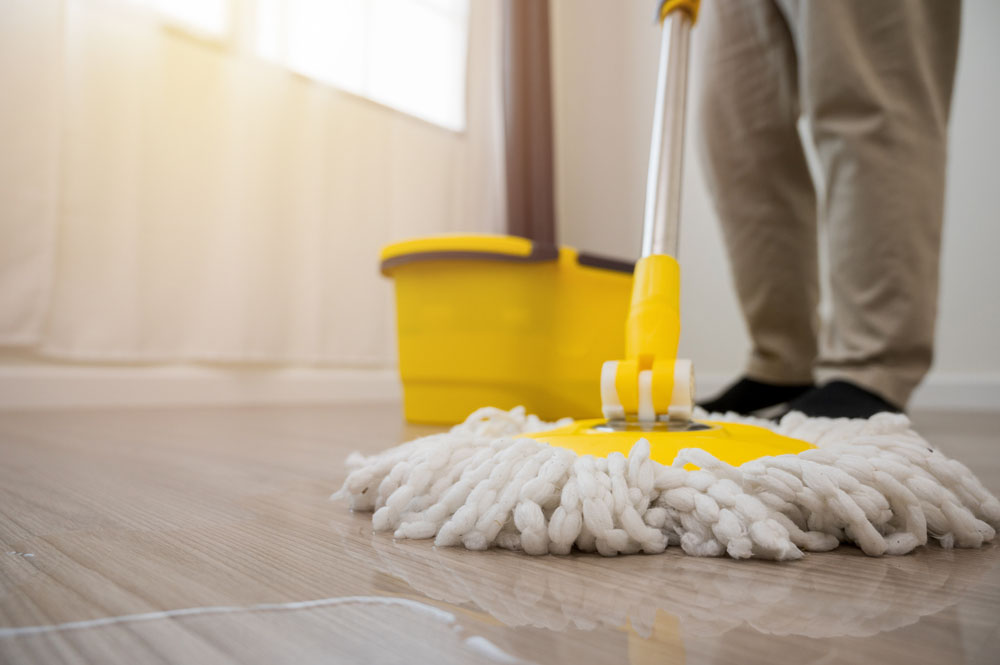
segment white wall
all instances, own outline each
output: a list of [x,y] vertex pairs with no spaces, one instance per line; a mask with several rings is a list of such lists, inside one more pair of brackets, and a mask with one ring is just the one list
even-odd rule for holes
[[[638,252],[655,82],[659,33],[652,19],[653,1],[553,0],[553,62],[555,89],[557,201],[561,242],[594,252],[635,259]],[[990,0],[965,0],[959,67],[953,109],[937,357],[933,373],[914,403],[949,405],[986,392],[982,404],[1000,408],[1000,349],[994,341],[1000,328],[1000,263],[994,259],[1000,246],[1000,126],[1000,42],[994,38],[1000,22],[1000,3]],[[698,130],[696,117],[689,113],[681,247],[684,309],[681,354],[694,360],[702,385],[709,389],[740,371],[749,341],[734,296],[720,233],[704,184],[692,138]],[[697,88],[699,74],[695,60],[690,87]],[[695,29],[693,51],[697,53],[699,32]]]
[[960,53],[950,132],[949,178],[947,191],[937,369],[941,372],[1000,373],[1000,346],[997,341],[1000,325],[1000,263],[997,258],[1000,247],[1000,75],[1000,4],[994,0],[965,0]]

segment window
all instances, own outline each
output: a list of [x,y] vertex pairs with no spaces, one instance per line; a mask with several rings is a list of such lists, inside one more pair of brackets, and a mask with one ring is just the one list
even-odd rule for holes
[[467,35],[469,0],[136,0],[155,8],[167,21],[196,34],[223,39],[234,34],[231,26],[246,26],[234,42],[248,45],[255,55],[301,74],[450,129],[460,131],[465,127],[465,88]]
[[229,0],[132,0],[152,7],[172,23],[183,29],[188,30],[200,36],[215,38],[222,38],[229,33],[231,16]]

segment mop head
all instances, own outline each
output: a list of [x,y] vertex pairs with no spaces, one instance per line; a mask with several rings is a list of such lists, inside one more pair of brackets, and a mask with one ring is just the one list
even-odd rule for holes
[[669,467],[651,460],[649,442],[640,438],[627,457],[618,453],[599,459],[516,435],[546,430],[564,423],[546,423],[518,408],[508,411],[490,408],[478,410],[450,431],[417,439],[368,458],[354,452],[348,459],[349,477],[333,498],[349,498],[353,510],[372,511],[375,531],[392,531],[395,538],[435,539],[435,544],[479,550],[497,547],[537,554],[567,554],[573,549],[607,555],[662,552],[669,546],[678,546],[688,555],[785,560],[801,558],[804,551],[828,551],[843,543],[854,543],[868,555],[905,554],[935,538],[942,547],[976,547],[993,540],[1000,518],[1000,504],[964,465],[943,455],[914,431],[906,415],[883,413],[866,420],[811,418],[792,412],[778,422],[713,413],[712,420],[753,424],[818,446],[795,455],[766,456],[735,467],[698,448],[683,449]]

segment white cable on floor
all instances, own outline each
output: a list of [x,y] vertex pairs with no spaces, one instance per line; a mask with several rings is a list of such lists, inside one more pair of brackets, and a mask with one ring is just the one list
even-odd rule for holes
[[[905,554],[935,537],[944,547],[976,547],[993,540],[1000,518],[1000,504],[965,466],[936,450],[914,431],[906,415],[884,413],[867,420],[811,418],[791,413],[778,424],[753,418],[714,415],[712,419],[755,424],[818,446],[797,455],[765,457],[734,467],[699,449],[683,449],[670,467],[652,461],[648,442],[641,438],[626,457],[618,453],[599,459],[516,435],[552,427],[518,408],[508,411],[482,408],[449,432],[417,439],[368,458],[354,453],[347,461],[352,471],[335,498],[349,498],[352,509],[372,511],[376,531],[393,531],[396,538],[434,538],[437,545],[461,545],[478,551],[493,546],[539,554],[566,554],[573,548],[607,555],[661,552],[671,544],[692,555],[798,559],[806,551],[825,551],[853,541],[868,555]],[[685,464],[697,465],[699,470],[685,471]]]
[[[463,635],[466,631],[458,622],[454,614],[436,606],[404,597],[388,596],[343,596],[311,600],[276,603],[263,603],[245,606],[204,606],[106,617],[55,624],[12,627],[0,627],[0,639],[12,638],[66,631],[90,629],[169,619],[250,613],[318,609],[342,606],[354,606],[369,609],[375,607],[400,607],[422,614],[451,627],[454,632]],[[501,665],[534,665],[508,653],[486,638],[479,635],[470,635],[462,638],[463,644],[472,651]]]

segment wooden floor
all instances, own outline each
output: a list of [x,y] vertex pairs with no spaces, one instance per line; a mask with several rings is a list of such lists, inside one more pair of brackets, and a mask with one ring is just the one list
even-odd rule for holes
[[[393,542],[389,536],[372,534],[368,517],[327,499],[345,477],[341,461],[351,449],[372,452],[429,430],[402,425],[396,408],[367,406],[0,413],[0,663],[615,663],[1000,663],[1000,548],[949,552],[933,546],[906,557],[871,559],[849,548],[787,564],[691,558],[675,553],[605,559],[597,556],[533,557],[513,553],[437,550],[425,542]],[[918,428],[950,454],[971,465],[992,491],[1000,493],[1000,414],[969,416],[918,413]]]

